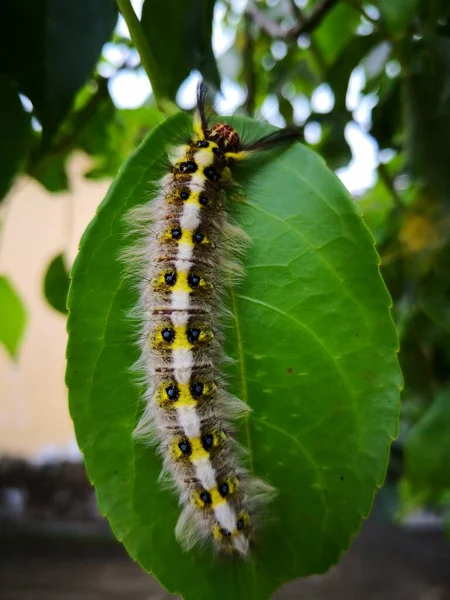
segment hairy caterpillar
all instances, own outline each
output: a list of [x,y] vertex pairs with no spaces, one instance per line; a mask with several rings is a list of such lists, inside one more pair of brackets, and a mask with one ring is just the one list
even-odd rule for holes
[[133,260],[133,272],[139,279],[140,296],[136,314],[141,325],[140,340],[141,355],[136,369],[144,378],[146,407],[134,434],[151,442],[158,442],[163,461],[163,476],[168,475],[179,495],[183,509],[174,532],[184,548],[189,549],[196,543],[212,540],[219,551],[247,556],[253,535],[255,515],[274,493],[270,486],[251,476],[240,464],[240,447],[233,441],[230,421],[248,412],[248,407],[228,393],[221,372],[224,359],[220,321],[224,281],[241,272],[236,260],[247,242],[246,235],[227,218],[227,199],[225,191],[232,183],[231,166],[254,153],[299,138],[299,130],[295,128],[280,130],[252,143],[243,144],[232,127],[222,123],[211,123],[206,114],[206,87],[202,84],[198,87],[193,137],[172,151],[169,157],[169,172],[161,179],[159,195],[150,202],[133,210],[127,218],[132,228],[141,233],[141,242],[125,258]]

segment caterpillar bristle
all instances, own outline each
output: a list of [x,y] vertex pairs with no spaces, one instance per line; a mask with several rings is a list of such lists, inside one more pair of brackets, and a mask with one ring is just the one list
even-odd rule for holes
[[287,128],[247,144],[242,143],[235,129],[224,123],[210,123],[206,86],[202,82],[197,89],[197,105],[193,135],[167,153],[167,157],[152,159],[165,169],[158,184],[149,183],[152,198],[129,211],[124,223],[137,242],[121,256],[126,276],[131,278],[140,295],[137,305],[126,317],[141,349],[140,357],[133,367],[133,375],[143,392],[145,406],[134,431],[134,437],[157,447],[162,460],[160,484],[178,494],[182,510],[174,533],[185,550],[211,542],[223,554],[246,556],[253,541],[258,514],[274,495],[274,489],[247,472],[244,467],[247,451],[234,440],[234,421],[249,415],[250,408],[229,392],[222,372],[225,364],[232,361],[225,356],[222,347],[227,325],[223,318],[234,318],[223,302],[225,289],[239,281],[245,275],[239,260],[252,241],[228,216],[226,191],[236,192],[237,187],[231,176],[232,165],[254,153],[299,138],[298,128]]

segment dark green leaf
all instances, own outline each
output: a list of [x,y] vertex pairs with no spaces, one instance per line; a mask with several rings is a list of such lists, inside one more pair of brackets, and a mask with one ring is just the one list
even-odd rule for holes
[[1,70],[18,83],[21,91],[31,99],[43,128],[44,138],[48,140],[52,137],[69,110],[77,91],[88,78],[96,63],[104,43],[109,39],[117,19],[117,11],[114,0],[80,0],[67,2],[58,0],[4,0],[0,5],[0,21],[4,26],[0,42]]
[[[252,470],[277,488],[278,496],[271,506],[271,519],[261,528],[252,558],[246,562],[220,560],[211,552],[182,552],[173,534],[179,511],[177,498],[157,483],[162,464],[154,449],[133,442],[132,432],[140,402],[130,369],[136,358],[135,330],[125,316],[136,300],[136,290],[124,279],[116,256],[134,241],[126,232],[123,216],[131,207],[146,202],[156,190],[167,145],[191,125],[187,115],[179,114],[156,129],[127,161],[83,237],[74,269],[69,297],[69,336],[67,382],[78,442],[84,454],[89,475],[96,486],[99,505],[131,555],[169,589],[190,600],[245,598],[265,599],[285,580],[327,570],[347,546],[371,508],[374,492],[384,479],[390,441],[397,431],[398,391],[401,379],[396,359],[397,339],[389,313],[390,300],[380,276],[373,241],[347,191],[316,155],[298,143],[254,158],[237,170],[239,183],[246,187],[246,201],[233,204],[230,210],[254,242],[245,262],[248,275],[232,296],[230,307],[235,319],[226,330],[226,352],[236,360],[229,369],[230,389],[249,403],[253,410],[247,428],[240,429],[242,441],[251,448]],[[235,116],[233,126],[262,136],[274,128]]]
[[67,155],[66,154],[59,156],[42,156],[42,162],[38,162],[37,167],[33,166],[29,173],[32,176],[50,192],[55,193],[66,191],[69,189],[69,181],[66,168]]
[[413,493],[420,493],[424,501],[438,501],[442,493],[450,489],[450,470],[448,466],[450,462],[450,392],[446,390],[439,393],[431,406],[420,421],[410,432],[405,449],[405,475]]
[[12,85],[7,79],[0,76],[0,166],[0,202],[8,191],[13,181],[14,176],[19,172],[23,165],[28,151],[30,139],[30,115],[26,113],[22,106],[16,86]]
[[381,148],[393,148],[397,146],[398,142],[397,138],[401,129],[402,124],[401,105],[401,84],[400,77],[390,81],[386,79],[385,83],[382,87],[378,103],[372,111],[372,126],[370,132],[372,136],[376,139]]
[[338,3],[328,14],[321,24],[314,32],[314,39],[321,54],[321,57],[326,66],[332,65],[353,37],[360,22],[360,15],[356,9],[344,3]]
[[67,314],[67,297],[70,281],[68,272],[65,263],[64,257],[61,253],[53,259],[49,265],[44,280],[44,294],[49,304],[58,311],[64,314]]
[[12,359],[16,359],[25,329],[26,321],[26,310],[20,298],[10,282],[5,276],[0,276],[0,342],[6,347]]
[[410,166],[416,178],[442,200],[447,202],[450,197],[450,182],[448,166],[450,162],[450,100],[450,37],[430,36],[421,43],[415,43],[411,50],[411,67],[402,79],[404,108],[408,147],[407,147]]
[[180,85],[193,69],[200,70],[206,82],[219,89],[220,79],[211,45],[213,13],[215,0],[192,0],[188,3],[184,0],[144,0],[141,23],[156,61],[160,67],[159,76],[162,87],[170,98],[174,98]]
[[391,31],[396,34],[402,33],[414,17],[416,15],[420,0],[377,0],[373,3],[379,8],[382,17]]

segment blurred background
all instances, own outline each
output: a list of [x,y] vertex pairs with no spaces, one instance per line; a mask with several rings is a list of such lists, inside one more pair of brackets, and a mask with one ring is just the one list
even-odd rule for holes
[[[256,2],[241,0],[149,0],[132,2],[154,54],[166,93],[181,109],[193,108],[197,82],[203,77],[214,92],[218,114],[247,114],[282,127],[293,122],[302,127],[305,143],[318,152],[343,181],[362,210],[382,259],[382,272],[394,302],[393,313],[401,342],[400,362],[405,376],[399,437],[394,444],[385,485],[377,496],[373,514],[341,563],[325,575],[290,584],[278,592],[275,598],[399,598],[437,600],[450,598],[450,151],[450,4],[445,0],[270,0]],[[127,558],[96,509],[95,499],[86,478],[68,410],[64,380],[68,275],[81,236],[122,163],[151,129],[166,118],[166,107],[156,99],[124,22],[112,0],[80,0],[72,5],[44,0],[2,0],[0,20],[4,25],[0,50],[0,599],[165,598],[169,595]]]

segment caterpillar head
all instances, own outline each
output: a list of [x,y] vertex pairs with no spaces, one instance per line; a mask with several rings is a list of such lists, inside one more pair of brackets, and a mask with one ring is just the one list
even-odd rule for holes
[[240,145],[240,141],[238,133],[229,125],[224,123],[214,123],[208,133],[209,139],[215,142],[223,152],[237,152]]

